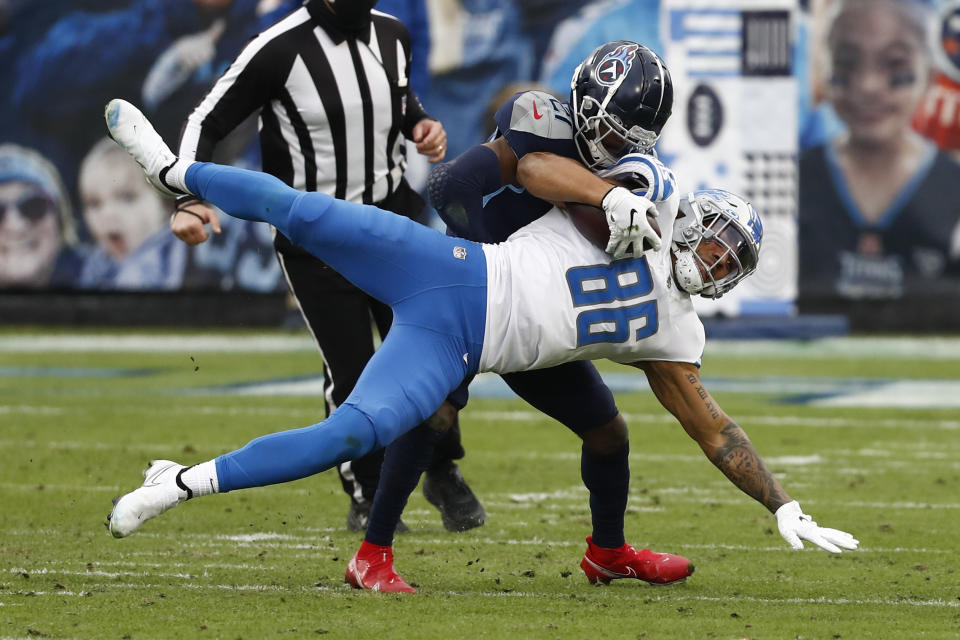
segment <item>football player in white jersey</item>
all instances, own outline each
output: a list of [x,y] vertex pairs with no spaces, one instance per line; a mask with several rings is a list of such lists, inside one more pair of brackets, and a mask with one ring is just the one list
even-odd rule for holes
[[394,325],[346,402],[321,423],[259,437],[240,449],[190,467],[166,460],[152,461],[141,487],[117,499],[107,525],[116,538],[132,534],[146,521],[189,499],[214,493],[290,481],[323,471],[388,443],[429,417],[464,377],[481,371],[514,372],[580,359],[607,358],[643,369],[657,398],[734,484],[775,513],[782,536],[796,549],[804,538],[831,552],[857,548],[859,542],[848,533],[818,526],[771,474],[742,429],[715,402],[699,380],[698,367],[704,344],[703,330],[689,296],[719,297],[755,270],[763,229],[752,205],[721,189],[660,197],[661,247],[637,257],[616,261],[578,232],[566,212],[556,208],[496,246],[451,237],[369,205],[339,201],[325,194],[298,192],[269,175],[215,164],[179,162],[139,110],[122,100],[113,100],[104,113],[111,136],[141,164],[151,184],[166,195],[189,193],[203,198],[234,217],[267,222],[394,310]]

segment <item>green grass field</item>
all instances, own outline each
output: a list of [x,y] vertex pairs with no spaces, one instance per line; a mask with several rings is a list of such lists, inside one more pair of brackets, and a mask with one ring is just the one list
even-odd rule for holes
[[[343,529],[347,504],[334,471],[290,484],[217,496],[188,503],[149,523],[129,539],[113,540],[102,526],[112,497],[139,486],[144,463],[157,456],[190,463],[209,459],[266,432],[311,424],[322,416],[321,400],[315,395],[243,395],[231,386],[316,375],[320,359],[302,334],[197,334],[151,342],[149,334],[109,334],[89,343],[70,340],[71,335],[3,330],[0,344],[0,638],[518,638],[771,639],[960,638],[960,393],[960,341],[857,341],[799,344],[710,343],[702,372],[708,388],[751,437],[785,487],[821,524],[853,532],[862,549],[837,556],[810,548],[792,552],[778,535],[774,517],[730,485],[645,390],[617,392],[618,402],[631,426],[631,498],[626,531],[630,543],[689,556],[698,569],[687,583],[660,588],[621,580],[606,588],[590,587],[578,567],[590,528],[586,493],[579,480],[579,441],[514,398],[474,397],[461,419],[468,456],[460,466],[490,514],[486,526],[459,535],[444,531],[438,515],[417,491],[403,517],[412,530],[396,541],[397,569],[420,593],[400,596],[350,590],[342,574],[361,537]],[[817,405],[798,401],[842,390],[851,379],[858,388]],[[604,369],[622,382],[643,376],[612,364]]]

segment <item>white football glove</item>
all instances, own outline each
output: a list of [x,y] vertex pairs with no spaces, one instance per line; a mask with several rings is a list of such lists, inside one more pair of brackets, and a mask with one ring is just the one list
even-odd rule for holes
[[775,513],[780,533],[785,540],[795,549],[804,549],[801,540],[806,540],[815,544],[825,550],[835,553],[841,553],[843,549],[856,549],[860,542],[850,534],[836,529],[821,527],[808,515],[803,513],[797,500],[782,505]]
[[[645,197],[636,195],[625,187],[613,187],[603,198],[602,205],[610,231],[609,241],[605,251],[615,259],[623,258],[628,255],[636,258],[644,253],[643,243],[646,239],[655,251],[661,248],[661,239],[647,219],[648,212],[656,217],[658,212],[653,202]],[[627,250],[632,242],[633,247],[629,254]]]

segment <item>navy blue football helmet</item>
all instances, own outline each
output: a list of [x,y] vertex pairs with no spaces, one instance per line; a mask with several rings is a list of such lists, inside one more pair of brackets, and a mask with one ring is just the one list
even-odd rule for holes
[[597,48],[576,68],[571,81],[570,105],[573,116],[574,139],[582,161],[589,169],[607,168],[628,152],[650,153],[672,111],[673,89],[670,74],[660,57],[647,47],[630,41],[612,41]]

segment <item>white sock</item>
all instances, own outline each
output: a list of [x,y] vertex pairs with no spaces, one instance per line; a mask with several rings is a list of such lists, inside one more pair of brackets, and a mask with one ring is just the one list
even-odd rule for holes
[[195,162],[179,159],[175,163],[167,168],[165,174],[162,174],[162,181],[170,188],[174,190],[178,190],[184,193],[190,193],[185,182],[185,176],[187,169]]
[[192,492],[191,497],[197,497],[214,494],[219,492],[219,483],[216,468],[215,459],[186,468],[180,472],[179,477],[180,482]]

